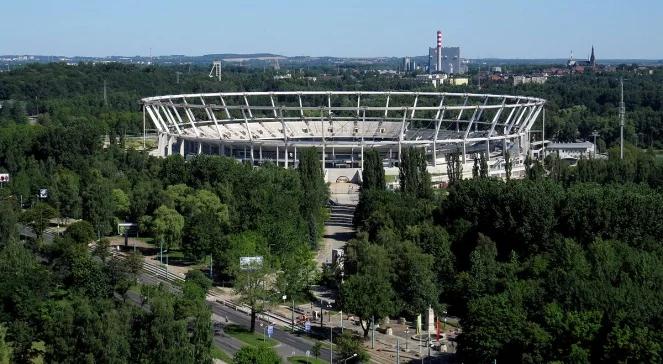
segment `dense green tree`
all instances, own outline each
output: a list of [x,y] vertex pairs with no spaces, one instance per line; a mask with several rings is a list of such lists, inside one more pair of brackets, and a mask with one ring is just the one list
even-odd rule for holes
[[112,192],[113,203],[115,210],[114,212],[117,217],[123,221],[126,218],[130,211],[130,203],[128,195],[124,191],[120,189],[113,189]]
[[259,346],[245,346],[235,353],[232,363],[235,364],[280,364],[281,360],[278,354],[275,350],[270,347],[263,345]]
[[362,189],[366,190],[374,188],[384,190],[386,187],[385,177],[383,163],[378,151],[375,149],[370,149],[365,151],[364,152],[364,159],[362,173]]
[[422,198],[429,198],[432,194],[432,188],[430,176],[427,170],[427,163],[426,156],[423,149],[418,149],[413,147],[409,147],[403,151],[399,166],[399,179],[401,186],[401,191]]
[[254,333],[256,326],[256,318],[259,313],[263,311],[269,302],[270,292],[266,285],[270,275],[274,272],[263,259],[262,263],[255,262],[246,267],[240,268],[235,272],[235,282],[234,287],[235,291],[240,297],[241,302],[250,307],[251,311],[250,316],[251,320],[250,325],[250,331]]
[[41,239],[45,230],[49,225],[50,220],[58,216],[57,210],[47,204],[42,202],[38,202],[31,208],[22,213],[20,220],[25,224],[31,227],[35,232],[37,239]]
[[184,218],[175,210],[162,205],[155,212],[154,219],[152,223],[152,228],[154,232],[155,236],[158,241],[163,241],[164,245],[164,249],[168,249],[178,247],[180,246],[182,237],[182,231],[184,227]]
[[81,215],[81,198],[79,178],[77,174],[69,170],[64,169],[58,171],[49,190],[50,199],[51,199],[62,217],[79,218]]
[[434,264],[433,256],[423,253],[420,248],[410,242],[402,242],[392,253],[393,265],[395,269],[394,284],[393,285],[402,303],[401,308],[405,315],[414,318],[419,314],[423,314],[430,306],[437,305],[439,293],[437,277],[433,268]]
[[357,251],[357,273],[346,279],[340,292],[343,311],[352,312],[358,316],[361,321],[361,326],[364,332],[364,337],[368,336],[370,326],[366,323],[372,319],[377,320],[394,313],[396,296],[391,283],[392,278],[391,261],[386,250],[380,246],[360,242]]
[[336,353],[339,360],[347,360],[347,363],[361,363],[369,361],[370,357],[363,345],[360,338],[354,336],[347,331],[336,338]]
[[0,215],[3,217],[0,220],[0,247],[4,246],[11,240],[16,238],[18,234],[18,231],[16,223],[18,222],[18,218],[17,213],[9,200],[0,200]]
[[447,163],[447,175],[449,184],[453,184],[461,180],[463,175],[462,168],[462,162],[460,156],[460,151],[456,150],[456,151],[450,153],[445,156],[445,159]]
[[113,216],[115,209],[112,193],[112,186],[109,180],[92,172],[91,176],[85,180],[82,194],[83,200],[83,216],[85,220],[90,221],[99,235],[104,235],[110,233],[113,228]]
[[96,239],[96,234],[93,226],[89,222],[83,220],[70,224],[65,231],[64,236],[71,238],[75,242],[81,244],[86,245]]
[[320,161],[318,151],[313,148],[307,148],[300,151],[298,170],[304,195],[302,203],[302,214],[306,220],[308,228],[308,234],[310,247],[316,247],[318,238],[320,237],[320,227],[323,222],[322,207],[329,197],[329,192],[324,180],[323,167]]

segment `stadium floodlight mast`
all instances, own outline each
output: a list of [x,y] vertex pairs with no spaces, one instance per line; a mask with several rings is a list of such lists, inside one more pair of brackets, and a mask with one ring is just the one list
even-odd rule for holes
[[596,157],[597,151],[597,143],[596,139],[599,134],[595,129],[591,134],[592,137],[593,135],[594,149],[594,157]]
[[[529,134],[532,126],[543,113],[546,100],[534,97],[494,94],[394,91],[281,91],[277,92],[224,92],[157,96],[142,99],[144,114],[153,123],[158,135],[157,149],[151,153],[161,156],[176,154],[215,154],[228,156],[255,165],[271,162],[287,168],[297,165],[297,149],[313,147],[319,150],[324,168],[362,168],[364,152],[367,148],[377,150],[387,167],[398,167],[403,151],[411,147],[423,150],[426,154],[428,167],[435,170],[434,175],[446,175],[446,155],[459,150],[463,163],[471,163],[478,154],[484,154],[491,165],[491,174],[498,176],[506,151],[521,159],[530,151]],[[462,170],[471,172],[471,167]]]
[[620,159],[624,160],[624,140],[625,108],[624,100],[623,83],[623,78],[620,78],[620,100],[619,107],[620,129]]

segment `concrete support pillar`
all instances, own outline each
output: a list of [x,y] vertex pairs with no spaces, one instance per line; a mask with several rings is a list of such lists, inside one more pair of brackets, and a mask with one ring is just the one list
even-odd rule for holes
[[351,167],[354,168],[354,147],[352,147],[351,150]]
[[166,142],[165,135],[160,133],[159,135],[158,133],[158,148],[159,154],[161,157],[165,157],[166,155],[165,150],[166,146]]
[[361,156],[360,167],[363,171],[364,163],[364,146],[362,142],[361,147]]
[[262,164],[263,160],[262,145],[261,143],[259,146],[259,163]]
[[251,164],[254,165],[255,165],[254,152],[254,147],[253,142],[250,146],[250,154]]
[[298,159],[297,161],[297,149],[295,145],[294,150],[294,155],[292,165],[293,163],[293,168],[296,168],[298,164],[297,163]]
[[326,151],[324,143],[322,146],[322,165],[323,171],[326,167]]
[[276,161],[275,161],[277,166],[279,166],[279,148],[277,144],[276,149]]
[[167,143],[167,156],[172,155],[172,149],[174,141],[174,139],[172,136],[168,136]]
[[247,160],[247,149],[245,144],[243,147],[243,153],[242,160],[245,161]]
[[399,140],[398,147],[398,155],[399,167],[401,162],[402,149],[402,145],[400,141]]
[[185,154],[185,148],[184,150],[185,144],[185,140],[183,139],[181,139],[179,145],[179,153],[183,158]]
[[197,152],[195,152],[199,155],[202,154],[202,144],[203,143],[199,142],[197,144]]
[[286,144],[285,149],[285,155],[284,168],[287,169],[288,169],[288,157],[289,159],[288,152],[288,148]]
[[389,149],[389,162],[391,167],[393,167],[393,154],[391,146]]
[[436,150],[436,142],[433,142],[432,149],[432,163],[433,167],[436,167],[436,161],[437,157]]
[[466,161],[466,144],[467,143],[463,142],[463,153],[462,160],[464,164]]

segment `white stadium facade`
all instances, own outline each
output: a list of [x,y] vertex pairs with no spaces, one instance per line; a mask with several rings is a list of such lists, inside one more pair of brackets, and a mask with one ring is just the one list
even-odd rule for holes
[[517,178],[523,175],[525,155],[530,152],[530,134],[533,126],[543,112],[545,103],[544,99],[522,96],[433,92],[307,91],[289,92],[230,92],[158,96],[142,99],[144,117],[152,120],[158,135],[158,146],[155,152],[158,156],[204,154],[222,155],[255,165],[274,163],[287,168],[297,167],[297,150],[313,146],[319,150],[327,182],[350,180],[360,182],[364,150],[375,148],[381,154],[386,175],[397,175],[401,152],[410,147],[425,149],[430,171],[434,183],[446,182],[446,156],[453,152],[460,152],[465,177],[471,176],[474,158],[481,154],[487,156],[490,176],[504,176],[504,160],[507,152],[513,160],[512,177]]

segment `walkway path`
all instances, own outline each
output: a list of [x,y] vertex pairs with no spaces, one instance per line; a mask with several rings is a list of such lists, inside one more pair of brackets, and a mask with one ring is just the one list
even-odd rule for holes
[[355,232],[352,224],[355,208],[358,202],[359,192],[359,185],[348,183],[332,183],[330,186],[330,193],[331,208],[329,220],[325,223],[324,238],[324,244],[318,252],[316,259],[319,265],[328,264],[332,263],[332,250],[337,249],[342,249],[349,240],[353,237]]

